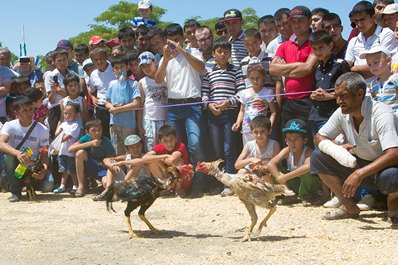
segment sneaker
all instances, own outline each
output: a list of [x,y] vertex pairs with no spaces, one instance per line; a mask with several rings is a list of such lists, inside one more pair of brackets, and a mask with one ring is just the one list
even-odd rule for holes
[[21,200],[20,197],[14,194],[12,194],[12,196],[8,198],[9,202],[13,203],[14,202],[19,202]]
[[54,191],[52,192],[57,193],[62,193],[66,191],[65,188],[57,187],[59,188],[54,189]]
[[361,211],[367,211],[371,209],[375,204],[375,199],[373,195],[367,194],[368,195],[364,195],[364,196],[357,204],[357,205]]
[[94,202],[95,201],[105,201],[106,200],[105,195],[100,194],[98,195],[97,195],[92,198]]
[[339,200],[335,195],[332,199],[323,204],[323,207],[326,208],[339,208],[341,206],[341,202]]

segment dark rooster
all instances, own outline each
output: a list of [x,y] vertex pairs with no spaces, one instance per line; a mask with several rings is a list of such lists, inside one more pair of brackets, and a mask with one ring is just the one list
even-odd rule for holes
[[43,179],[37,179],[33,177],[33,173],[38,173],[44,170],[44,166],[41,160],[44,155],[48,152],[47,147],[43,147],[39,149],[39,154],[35,160],[31,161],[24,174],[22,180],[26,188],[27,196],[29,201],[37,201],[37,196],[35,192],[34,183],[38,181],[41,181]]
[[261,232],[262,228],[266,227],[266,223],[271,216],[276,210],[276,204],[275,199],[277,195],[293,196],[294,192],[290,190],[284,185],[274,185],[267,182],[262,178],[255,174],[229,174],[224,172],[223,169],[224,164],[223,159],[211,162],[201,162],[197,164],[196,171],[215,176],[222,183],[231,188],[234,192],[244,204],[251,217],[251,223],[247,229],[244,236],[240,241],[250,241],[250,236],[258,219],[255,207],[258,206],[264,208],[270,209],[270,210],[259,226],[257,231],[254,235],[258,236]]
[[159,230],[157,229],[146,219],[145,214],[146,210],[150,207],[159,196],[160,192],[167,190],[172,190],[175,186],[176,182],[181,181],[185,178],[190,178],[193,173],[193,167],[190,165],[181,165],[177,167],[173,166],[169,166],[167,169],[167,177],[162,180],[152,176],[140,176],[128,181],[117,181],[113,183],[106,195],[106,202],[107,210],[115,212],[112,206],[112,199],[115,194],[123,201],[127,201],[127,206],[124,212],[125,216],[125,220],[127,224],[129,233],[129,239],[133,238],[142,237],[134,232],[131,225],[130,215],[133,210],[140,206],[138,214],[140,219],[147,224],[152,233],[159,233]]

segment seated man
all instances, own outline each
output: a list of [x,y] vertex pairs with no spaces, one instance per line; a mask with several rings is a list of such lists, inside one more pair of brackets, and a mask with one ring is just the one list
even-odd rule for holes
[[[12,195],[9,199],[10,202],[16,202],[20,201],[21,197],[23,181],[15,176],[14,173],[19,162],[24,166],[28,166],[32,160],[36,158],[39,154],[39,149],[42,147],[47,147],[49,143],[49,132],[47,128],[40,123],[33,121],[33,114],[34,110],[33,103],[27,96],[20,96],[14,101],[13,106],[14,110],[19,118],[5,123],[0,134],[0,153],[5,153],[5,170]],[[48,167],[48,159],[47,155],[42,155],[41,158],[44,168],[41,172],[34,173],[32,177],[37,180],[43,180],[42,192],[52,190],[52,176],[49,174],[46,175]],[[28,147],[31,151],[31,153],[25,151]],[[43,181],[44,176],[48,176],[46,177]]]
[[109,138],[102,135],[103,130],[101,120],[97,119],[94,119],[87,122],[85,126],[86,135],[82,136],[79,141],[70,146],[69,152],[76,152],[75,160],[76,162],[76,171],[78,182],[78,188],[75,194],[75,197],[83,197],[85,194],[85,172],[89,173],[89,175],[100,180],[106,176],[106,172],[107,170],[103,162],[106,157],[115,157],[115,151]]
[[[388,214],[393,224],[398,225],[398,121],[389,107],[380,102],[373,102],[370,97],[365,97],[366,83],[361,75],[351,72],[340,75],[335,84],[336,99],[340,108],[336,110],[329,120],[319,131],[315,138],[315,143],[320,149],[314,151],[311,157],[311,174],[318,174],[321,179],[335,194],[342,203],[341,207],[332,212],[328,212],[324,217],[327,221],[346,218],[358,218],[360,210],[352,199],[359,185],[376,189],[387,196]],[[335,145],[332,141],[340,134],[345,134],[347,144],[343,146]]]

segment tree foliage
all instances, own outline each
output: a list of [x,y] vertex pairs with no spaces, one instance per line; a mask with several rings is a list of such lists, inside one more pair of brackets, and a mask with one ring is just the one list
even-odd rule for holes
[[[129,21],[134,17],[139,16],[137,4],[125,1],[121,1],[116,4],[111,6],[105,11],[93,19],[95,23],[89,25],[90,30],[86,32],[83,32],[76,36],[69,39],[75,44],[83,43],[87,44],[91,36],[98,35],[105,39],[109,40],[115,38],[119,29],[124,26],[130,26]],[[157,22],[160,27],[164,26],[165,23],[160,21],[161,17],[166,13],[166,10],[160,7],[154,6],[152,13],[151,18]]]

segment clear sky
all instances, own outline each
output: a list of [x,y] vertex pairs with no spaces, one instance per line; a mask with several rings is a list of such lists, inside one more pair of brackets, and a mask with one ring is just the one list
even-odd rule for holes
[[[43,55],[55,48],[57,43],[61,39],[73,37],[82,32],[89,30],[88,25],[96,23],[92,19],[119,1],[115,0],[70,0],[66,1],[52,0],[1,0],[2,8],[2,14],[0,18],[0,42],[18,56],[21,39],[22,25],[25,29],[25,37],[28,55],[34,56]],[[292,8],[297,5],[305,5],[311,9],[318,7],[323,7],[338,14],[342,19],[344,27],[343,35],[347,37],[351,29],[349,21],[348,14],[358,0],[331,0],[327,1],[303,0],[291,0],[287,1],[279,0],[198,0],[194,1],[188,0],[152,0],[153,4],[167,10],[162,19],[182,24],[186,18],[200,16],[204,19],[222,16],[225,10],[231,8],[243,9],[249,7],[255,9],[259,17],[273,13],[278,9],[282,7]]]

